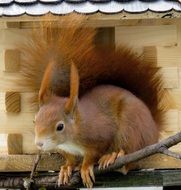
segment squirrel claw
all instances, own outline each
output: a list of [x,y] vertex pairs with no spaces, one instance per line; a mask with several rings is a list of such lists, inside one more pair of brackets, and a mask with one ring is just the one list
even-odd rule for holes
[[68,184],[70,178],[72,174],[72,167],[70,166],[62,166],[59,174],[58,185],[58,186]]
[[114,152],[113,153],[104,155],[100,158],[98,162],[99,164],[99,169],[104,169],[108,167],[109,165],[114,163],[117,157],[118,153]]
[[82,181],[85,187],[86,186],[88,188],[92,188],[93,186],[94,181],[95,183],[95,178],[93,170],[93,166],[90,166],[84,169],[81,169],[81,175]]
[[99,163],[99,167],[97,168],[101,169],[104,169],[108,167],[109,165],[114,163],[117,158],[125,155],[124,149],[123,151],[122,149],[118,152],[113,152],[110,154],[106,154],[101,157],[98,162]]

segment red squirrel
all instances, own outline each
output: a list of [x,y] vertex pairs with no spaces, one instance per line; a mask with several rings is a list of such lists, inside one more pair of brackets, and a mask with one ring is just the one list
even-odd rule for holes
[[[35,118],[35,143],[40,150],[45,151],[60,150],[65,158],[65,164],[61,167],[59,177],[59,184],[64,184],[68,183],[74,169],[79,166],[83,183],[86,187],[92,187],[95,180],[93,169],[94,164],[99,164],[99,169],[104,168],[113,163],[117,157],[133,152],[158,141],[160,131],[164,113],[164,108],[158,109],[158,105],[164,97],[164,91],[162,78],[157,69],[152,67],[152,65],[144,64],[144,61],[125,46],[121,46],[117,48],[93,45],[96,33],[96,29],[87,27],[85,23],[87,16],[73,15],[65,16],[56,22],[52,21],[45,24],[29,38],[29,43],[25,44],[22,49],[24,57],[24,61],[21,66],[23,78],[22,84],[39,91],[38,100],[39,106],[39,110]],[[121,169],[124,174],[132,168],[128,165]],[[77,162],[77,157],[83,158],[81,162]]]

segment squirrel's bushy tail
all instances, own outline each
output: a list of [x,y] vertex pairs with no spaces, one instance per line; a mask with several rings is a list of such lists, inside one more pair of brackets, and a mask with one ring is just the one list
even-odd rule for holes
[[[75,15],[66,16],[61,19],[62,20],[43,23],[41,27],[35,31],[28,40],[28,43],[22,46],[21,50],[24,58],[21,72],[23,76],[23,82],[20,84],[27,86],[33,90],[39,90],[40,88],[44,73],[47,73],[45,69],[51,69],[51,75],[47,84],[42,84],[47,86],[54,94],[61,96],[69,96],[69,78],[71,61],[73,61],[79,70],[80,80],[80,96],[82,96],[92,88],[101,84],[110,84],[122,87],[130,91],[139,98],[144,101],[149,108],[155,120],[160,127],[164,112],[163,108],[159,109],[158,110],[159,104],[164,98],[164,91],[162,78],[157,69],[150,65],[146,64],[128,48],[124,46],[115,49],[107,47],[94,46],[95,29],[85,27],[86,16]],[[47,67],[51,62],[54,66]]]

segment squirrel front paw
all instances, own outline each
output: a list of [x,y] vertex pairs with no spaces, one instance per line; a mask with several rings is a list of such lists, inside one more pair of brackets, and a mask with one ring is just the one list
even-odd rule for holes
[[58,180],[58,186],[68,184],[72,174],[73,168],[74,167],[70,166],[64,165],[65,166],[61,166],[61,167]]
[[82,181],[85,187],[86,186],[88,188],[92,188],[93,186],[94,181],[95,183],[95,178],[93,170],[93,165],[89,165],[91,166],[83,167],[81,169],[81,175]]
[[99,166],[99,169],[104,169],[108,167],[109,165],[114,163],[117,158],[122,156],[126,154],[123,152],[125,151],[121,150],[118,152],[113,152],[109,154],[106,154],[101,157],[98,162]]

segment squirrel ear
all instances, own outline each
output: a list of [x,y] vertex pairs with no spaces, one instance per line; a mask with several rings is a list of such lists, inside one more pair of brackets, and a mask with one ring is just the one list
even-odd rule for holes
[[51,76],[52,74],[53,64],[54,63],[50,62],[47,67],[43,76],[43,77],[40,88],[39,93],[39,104],[41,105],[47,102],[48,102],[49,98],[50,100],[51,94],[50,90],[49,88]]
[[74,111],[76,108],[78,99],[79,83],[79,76],[78,71],[74,63],[72,62],[71,66],[70,79],[70,96],[68,100],[65,105],[65,113],[70,114],[72,115]]

